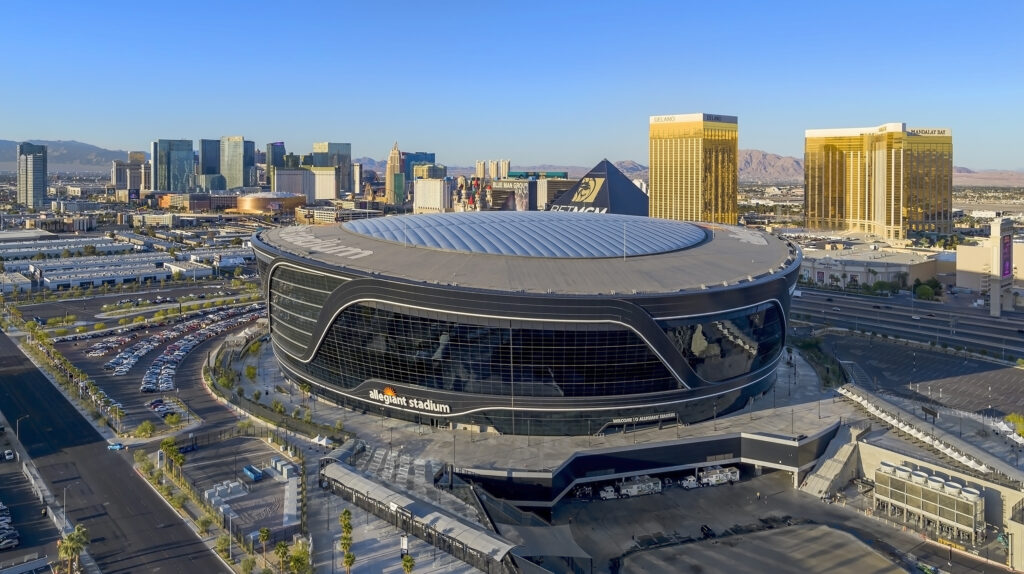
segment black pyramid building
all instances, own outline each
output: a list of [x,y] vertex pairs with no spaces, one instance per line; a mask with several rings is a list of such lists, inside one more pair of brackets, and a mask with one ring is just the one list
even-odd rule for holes
[[609,161],[605,159],[595,166],[574,186],[563,193],[551,203],[549,210],[559,211],[605,213],[645,216],[649,216],[649,200],[647,195]]

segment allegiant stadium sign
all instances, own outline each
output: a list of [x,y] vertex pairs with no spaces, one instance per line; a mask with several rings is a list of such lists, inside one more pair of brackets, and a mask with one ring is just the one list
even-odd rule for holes
[[441,413],[450,413],[451,409],[450,405],[437,403],[431,400],[424,400],[402,396],[398,396],[395,390],[390,387],[385,387],[384,392],[374,389],[369,392],[369,398],[388,406],[406,407],[428,412]]

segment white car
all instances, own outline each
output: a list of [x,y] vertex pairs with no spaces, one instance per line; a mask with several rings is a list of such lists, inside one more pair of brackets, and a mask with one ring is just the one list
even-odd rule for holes
[[9,449],[4,451],[3,456],[3,457],[5,461],[12,461],[15,459],[15,455],[13,451]]

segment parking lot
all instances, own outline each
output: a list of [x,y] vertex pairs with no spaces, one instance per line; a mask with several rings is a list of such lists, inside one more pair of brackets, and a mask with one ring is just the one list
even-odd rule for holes
[[[41,556],[56,556],[56,542],[59,537],[58,532],[49,518],[42,513],[43,507],[21,470],[20,462],[13,460],[3,460],[0,456],[0,571],[7,564],[14,562],[21,562],[24,557],[34,555]],[[5,432],[0,435],[0,453],[15,449]]]
[[[556,506],[552,523],[570,526],[575,541],[594,558],[593,572],[705,572],[750,571],[792,573],[824,573],[905,572],[912,557],[930,564],[946,564],[946,552],[927,544],[911,532],[900,532],[885,523],[860,512],[851,505],[828,504],[792,489],[789,473],[773,472],[756,477],[748,466],[737,484],[691,489],[672,487],[659,494],[611,500],[571,500]],[[955,571],[974,571],[966,565],[964,557],[954,556]],[[855,488],[848,496],[856,497]]]
[[[161,422],[189,424],[193,416],[186,400],[180,398],[177,368],[186,356],[208,340],[230,330],[251,324],[261,313],[258,304],[232,307],[219,306],[210,309],[200,318],[187,319],[173,324],[155,325],[130,331],[89,338],[70,336],[56,344],[57,349],[72,363],[89,375],[88,381],[79,381],[79,397],[93,404],[94,408],[123,432],[128,432],[147,419],[158,427]],[[153,399],[161,400],[162,408],[151,408]]]

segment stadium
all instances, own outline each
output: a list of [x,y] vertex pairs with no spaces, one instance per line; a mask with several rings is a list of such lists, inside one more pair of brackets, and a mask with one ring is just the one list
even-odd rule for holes
[[260,231],[252,241],[268,303],[273,349],[287,377],[309,385],[313,392],[354,409],[427,425],[512,434],[585,435],[636,426],[691,423],[743,408],[751,398],[770,390],[784,348],[790,297],[802,259],[798,247],[770,235],[740,227],[662,220],[628,215],[531,211],[448,213],[358,220],[331,226],[296,226]]

